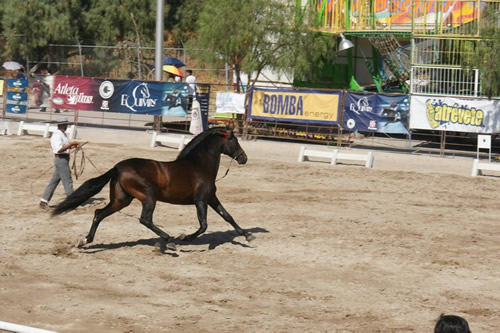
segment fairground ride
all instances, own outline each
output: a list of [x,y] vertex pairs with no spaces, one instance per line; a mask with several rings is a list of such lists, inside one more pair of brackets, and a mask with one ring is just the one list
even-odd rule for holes
[[335,36],[340,40],[346,38],[352,42],[352,47],[345,50],[338,50],[336,63],[325,65],[315,71],[311,77],[303,81],[297,81],[296,85],[383,92],[396,91],[431,95],[476,96],[481,95],[479,70],[464,69],[464,62],[474,51],[481,38],[481,19],[487,9],[500,10],[500,0],[448,1],[438,0],[299,0],[301,6],[311,6],[317,11],[317,18],[321,23],[321,31]]

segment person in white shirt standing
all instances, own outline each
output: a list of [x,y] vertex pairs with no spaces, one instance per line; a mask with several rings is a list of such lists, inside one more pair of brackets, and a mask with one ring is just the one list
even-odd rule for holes
[[66,195],[69,196],[73,191],[73,184],[71,172],[69,165],[70,155],[70,148],[80,148],[80,143],[76,141],[69,141],[65,132],[67,129],[69,122],[66,117],[61,117],[56,120],[57,130],[51,135],[51,145],[54,156],[54,161],[55,169],[52,178],[46,188],[40,200],[39,207],[43,209],[49,209],[49,202],[51,199],[59,182],[62,181]]
[[188,75],[185,80],[186,83],[188,83],[188,110],[191,110],[192,106],[193,99],[195,99],[196,93],[196,86],[197,82],[196,78],[193,74],[192,70],[185,70]]

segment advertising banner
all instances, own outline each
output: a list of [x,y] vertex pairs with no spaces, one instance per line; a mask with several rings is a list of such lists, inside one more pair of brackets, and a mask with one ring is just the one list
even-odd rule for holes
[[341,92],[325,92],[313,90],[272,89],[254,88],[251,93],[250,100],[249,118],[254,119],[308,123],[338,124],[338,120],[340,105]]
[[199,82],[196,86],[196,99],[200,104],[201,118],[203,129],[204,130],[208,129],[208,116],[209,112],[210,92],[211,88],[210,84],[199,84]]
[[27,109],[27,105],[23,105],[19,104],[20,105],[14,104],[6,104],[6,113],[22,114],[26,114]]
[[111,80],[114,92],[109,99],[109,109],[113,112],[143,114],[151,115],[174,116],[184,117],[186,115],[187,101],[187,83],[181,83],[148,82],[144,81],[119,81]]
[[244,104],[245,100],[245,94],[241,94],[230,92],[217,92],[216,97],[216,113],[224,113],[245,114],[245,108]]
[[51,93],[53,89],[54,76],[50,75],[43,75],[33,74],[32,96],[33,104],[38,107],[43,108],[52,106],[51,97]]
[[8,91],[7,95],[7,99],[10,101],[19,102],[26,102],[28,99],[28,94],[25,92],[16,92]]
[[82,77],[55,76],[51,85],[52,89],[51,98],[52,107],[62,109],[105,111],[113,112],[185,117],[187,108],[187,83],[181,83],[114,80],[107,80]]
[[22,114],[26,114],[28,101],[28,95],[26,91],[29,86],[29,81],[26,79],[7,79],[7,97],[5,107],[5,112],[8,113]]
[[53,87],[51,99],[53,108],[81,110],[99,110],[98,91],[98,86],[96,80],[91,78],[80,77],[55,76],[53,82]]
[[29,81],[26,79],[8,79],[8,88],[13,89],[25,89],[29,87]]
[[410,129],[419,129],[462,132],[477,133],[496,133],[500,132],[500,100],[452,98],[448,97],[420,96],[412,95],[410,102],[410,110],[411,114],[410,125]]
[[407,134],[409,124],[408,122],[409,100],[408,95],[400,95],[396,96],[392,95],[366,94],[346,93],[343,123],[343,128],[352,131],[389,133],[396,134]]
[[[188,107],[188,83],[175,83],[165,82],[163,83],[159,83],[160,93],[161,98],[160,103],[159,114],[163,116],[178,117],[184,117],[187,115]],[[154,92],[156,92],[156,86]]]

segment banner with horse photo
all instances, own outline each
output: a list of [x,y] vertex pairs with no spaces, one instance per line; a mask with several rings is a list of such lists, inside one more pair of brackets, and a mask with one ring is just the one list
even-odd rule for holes
[[352,131],[400,134],[404,134],[408,133],[408,120],[409,100],[407,95],[391,95],[371,94],[345,93],[345,103],[343,123],[343,128]]
[[412,95],[411,100],[411,114],[410,129],[419,129],[462,132],[477,133],[500,133],[500,124],[498,120],[500,117],[500,99],[494,99],[478,98],[472,99],[429,96],[420,96]]
[[110,111],[125,113],[130,113],[169,116],[185,117],[187,113],[187,95],[188,85],[185,83],[171,83],[159,82],[137,81],[117,81],[113,80],[115,94],[114,93],[109,100],[109,105]]
[[338,123],[341,96],[341,92],[329,92],[314,90],[271,89],[257,88],[253,88],[251,92],[249,106],[249,119],[255,119],[304,123],[319,123],[333,125]]

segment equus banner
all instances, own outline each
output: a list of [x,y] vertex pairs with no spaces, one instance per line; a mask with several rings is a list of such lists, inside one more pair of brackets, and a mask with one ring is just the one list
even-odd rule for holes
[[257,88],[252,88],[249,105],[250,105],[248,118],[254,119],[308,123],[338,124],[341,97],[341,92],[328,92],[313,90],[272,89]]

